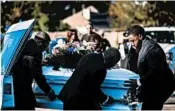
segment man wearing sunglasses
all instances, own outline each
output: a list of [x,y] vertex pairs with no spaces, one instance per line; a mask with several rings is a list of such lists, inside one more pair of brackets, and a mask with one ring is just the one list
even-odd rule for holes
[[15,64],[12,71],[13,71],[14,88],[15,102],[15,109],[18,110],[34,110],[37,105],[35,97],[32,90],[32,83],[34,79],[38,85],[43,91],[50,99],[50,100],[54,100],[56,97],[54,92],[50,86],[46,83],[46,79],[45,78],[42,74],[42,68],[41,64],[42,58],[42,53],[48,46],[50,39],[49,35],[47,33],[43,32],[38,32],[40,33],[37,33],[34,39],[32,39],[28,40],[19,58]]
[[170,97],[174,90],[175,86],[175,81],[173,77],[173,74],[168,65],[166,61],[166,57],[164,52],[162,48],[154,41],[146,36],[144,29],[144,28],[138,25],[134,25],[126,30],[123,35],[129,39],[129,40],[139,53],[137,65],[137,67],[139,71],[140,77],[140,81],[141,85],[139,89],[140,89],[140,92],[138,96],[140,101],[143,102],[142,106],[142,110],[161,110],[163,107],[164,102]]

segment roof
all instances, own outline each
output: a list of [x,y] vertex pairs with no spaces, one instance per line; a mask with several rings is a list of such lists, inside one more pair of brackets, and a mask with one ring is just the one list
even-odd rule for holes
[[[64,19],[63,18],[63,23],[67,23],[71,28],[76,28],[78,26],[84,26],[88,24],[90,22],[88,20],[84,18],[83,13],[83,11],[80,11],[76,13]],[[85,9],[88,9],[92,12],[98,13],[98,11],[94,6],[90,6]]]

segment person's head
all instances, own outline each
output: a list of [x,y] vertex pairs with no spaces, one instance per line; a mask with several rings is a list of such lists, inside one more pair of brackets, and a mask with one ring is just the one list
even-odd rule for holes
[[93,31],[93,25],[92,24],[88,24],[87,26],[86,24],[86,28],[88,32],[88,34],[91,34]]
[[54,47],[52,50],[52,54],[55,56],[57,56],[61,54],[61,48],[59,47]]
[[119,50],[115,48],[112,47],[108,49],[102,54],[104,55],[105,67],[107,68],[111,68],[115,66],[119,61],[121,57]]
[[41,52],[42,51],[43,53],[44,49],[45,51],[48,46],[50,41],[50,36],[45,32],[38,32],[35,36],[35,38],[34,38]]
[[67,34],[68,43],[69,42],[79,41],[77,31],[76,29],[70,29]]
[[144,28],[138,25],[135,25],[131,27],[126,30],[123,34],[123,36],[127,38],[128,40],[129,38],[129,40],[132,44],[132,45],[138,49],[140,49],[141,48],[142,40],[144,40],[145,36],[146,37]]

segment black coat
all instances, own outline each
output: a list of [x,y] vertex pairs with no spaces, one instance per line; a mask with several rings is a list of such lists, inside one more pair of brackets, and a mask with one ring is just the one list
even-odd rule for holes
[[171,95],[175,88],[175,81],[173,77],[173,74],[168,65],[166,61],[166,57],[164,52],[162,48],[154,41],[152,39],[146,38],[145,38],[142,44],[142,47],[139,53],[138,62],[138,68],[140,76],[140,80],[142,85],[141,90],[140,98],[143,100],[151,98],[158,98],[163,102],[165,102],[167,98]]
[[104,55],[100,54],[90,53],[92,54],[88,54],[81,58],[78,64],[77,65],[75,70],[72,75],[66,83],[62,89],[59,95],[59,98],[63,101],[64,105],[64,109],[70,109],[68,110],[77,109],[87,110],[91,109],[95,110],[97,109],[101,109],[100,104],[100,102],[105,101],[106,97],[106,95],[102,92],[100,87],[106,76],[106,70],[104,66],[104,61],[103,56]]
[[39,50],[36,43],[33,39],[32,39],[27,42],[27,43],[19,58],[16,63],[13,67],[12,71],[13,75],[14,88],[15,102],[15,108],[18,109],[24,109],[22,110],[29,109],[35,109],[33,108],[37,105],[36,102],[35,97],[32,90],[32,83],[34,79],[39,86],[47,95],[51,89],[49,85],[46,83],[46,79],[45,78],[42,74],[42,68],[41,64],[42,58],[42,52],[40,51]]
[[130,50],[126,43],[124,43],[124,51],[126,56],[124,60],[121,60],[121,67],[127,69],[136,73],[136,74],[140,73],[138,71],[137,64],[138,56],[138,52],[136,51],[137,50],[132,47],[134,46],[131,46]]

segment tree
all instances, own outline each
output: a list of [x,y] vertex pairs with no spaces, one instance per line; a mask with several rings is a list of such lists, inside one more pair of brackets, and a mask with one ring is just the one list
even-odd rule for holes
[[[57,31],[59,27],[59,23],[61,18],[61,15],[65,13],[63,10],[66,2],[63,3],[65,4],[60,4],[56,2],[50,1],[26,1],[15,1],[13,2],[8,2],[2,3],[1,14],[2,12],[1,27],[1,32],[5,32],[5,28],[8,24],[9,27],[11,24],[19,22],[21,20],[23,21],[28,20],[33,18],[36,19],[36,23],[34,27],[34,30],[40,31],[38,30],[51,31]],[[58,8],[59,7],[61,8]],[[57,11],[58,10],[60,11]]]
[[35,29],[38,30],[48,30],[44,27],[44,23],[47,22],[47,17],[43,14],[40,12],[40,6],[39,8],[40,2],[34,2],[30,1],[26,2],[22,1],[18,2],[20,1],[16,1],[14,2],[8,2],[2,3],[1,14],[2,12],[1,27],[1,31],[3,32],[5,31],[5,27],[6,25],[10,25],[14,23],[16,23],[20,21],[28,20],[34,18],[38,21],[37,22],[35,26]]
[[156,24],[154,25],[159,26],[175,26],[175,9],[174,11],[175,2],[173,1],[164,1],[154,2],[156,1],[152,2],[150,0],[149,5],[150,3],[149,7],[149,11],[147,12],[148,16],[153,18],[154,21],[156,21]]
[[5,28],[8,24],[9,26],[12,24],[21,21],[28,20],[33,18],[36,19],[36,23],[34,27],[35,30],[54,31],[63,30],[61,29],[67,30],[65,29],[69,27],[65,24],[61,23],[61,20],[71,15],[72,15],[72,10],[74,10],[77,12],[81,10],[82,10],[82,6],[87,7],[90,5],[94,5],[99,11],[107,11],[110,2],[108,1],[102,1],[104,2],[98,1],[12,1],[8,1],[6,2],[1,4],[2,6],[1,11],[2,15],[1,22],[1,32],[5,32]]
[[[115,1],[114,3],[110,4],[109,9],[109,14],[112,18],[112,26],[116,28],[125,28],[129,26],[134,24],[138,24],[146,26],[174,26],[175,24],[175,10],[173,10],[174,5],[175,7],[175,2],[171,1],[158,1],[151,2],[153,1],[149,1],[144,5],[140,4],[136,4],[134,1]],[[140,3],[142,3],[141,1]]]
[[60,20],[60,24],[58,29],[59,31],[63,31],[69,29],[71,27],[69,25],[64,23],[61,21]]
[[136,24],[142,24],[147,25],[155,22],[149,18],[148,18],[147,14],[147,10],[148,4],[147,4],[144,6],[140,5],[136,5],[134,1],[117,1],[115,2],[114,3],[110,5],[109,10],[109,14],[112,18],[112,26],[118,28],[125,28],[131,25]]

